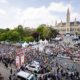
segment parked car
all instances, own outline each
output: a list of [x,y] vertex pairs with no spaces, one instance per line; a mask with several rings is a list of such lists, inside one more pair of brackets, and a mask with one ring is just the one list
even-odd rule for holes
[[29,63],[26,67],[26,69],[28,69],[30,71],[36,72],[34,71],[39,72],[40,70],[40,64],[37,62],[36,61],[32,61],[30,65]]
[[17,78],[17,79],[22,80],[35,80],[35,76],[32,74],[28,72],[20,71],[16,74]]

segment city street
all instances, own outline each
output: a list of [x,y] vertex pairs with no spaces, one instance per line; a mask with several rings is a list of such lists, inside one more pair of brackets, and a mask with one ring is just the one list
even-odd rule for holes
[[[9,80],[10,72],[11,67],[6,68],[3,64],[4,63],[0,63],[0,72],[4,78],[4,80]],[[13,66],[12,65],[13,72],[13,74],[15,70]]]
[[9,80],[8,77],[9,79],[10,72],[10,68],[11,67],[7,68],[1,63],[0,64],[0,72],[4,78],[4,80]]

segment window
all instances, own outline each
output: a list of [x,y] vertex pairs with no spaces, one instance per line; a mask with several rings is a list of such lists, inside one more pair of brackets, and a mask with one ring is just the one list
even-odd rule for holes
[[35,66],[31,66],[29,67],[35,68]]

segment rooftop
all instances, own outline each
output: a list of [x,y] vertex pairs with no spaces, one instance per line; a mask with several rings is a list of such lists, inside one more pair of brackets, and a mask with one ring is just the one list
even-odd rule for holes
[[[70,26],[74,26],[75,22],[71,22],[70,21]],[[63,21],[62,26],[65,26],[66,24],[66,22],[64,22]],[[79,25],[80,25],[80,22],[78,21],[76,21],[76,24]],[[62,23],[58,23],[57,26],[60,26],[61,24]]]

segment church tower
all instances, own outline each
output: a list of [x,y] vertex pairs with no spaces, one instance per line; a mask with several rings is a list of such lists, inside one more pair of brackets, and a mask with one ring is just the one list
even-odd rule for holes
[[62,19],[60,25],[59,31],[60,29],[60,33],[62,33]]
[[74,26],[74,34],[78,33],[77,32],[77,22],[75,17]]
[[70,12],[68,7],[66,18],[66,33],[70,33]]

